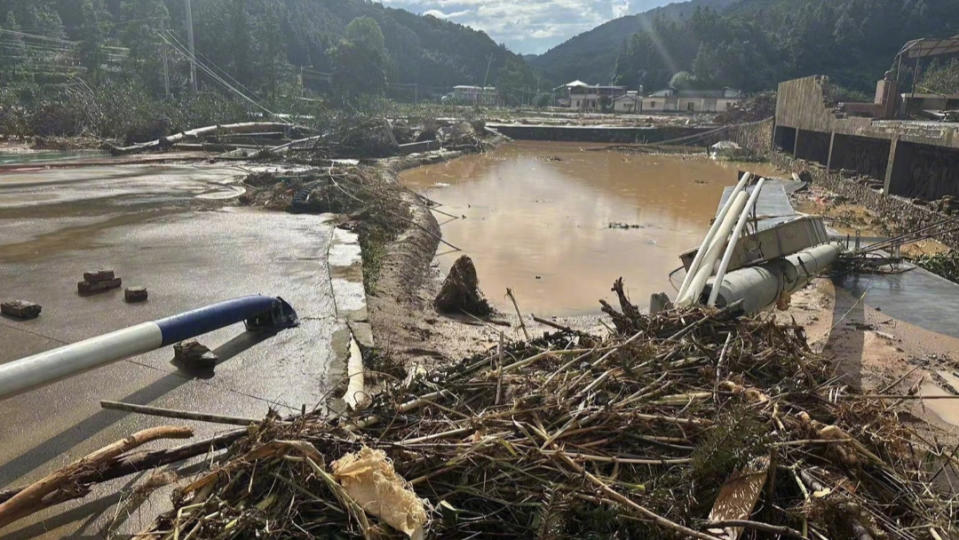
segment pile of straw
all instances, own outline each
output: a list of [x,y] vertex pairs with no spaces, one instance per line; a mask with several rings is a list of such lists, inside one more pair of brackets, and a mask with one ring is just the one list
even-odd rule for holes
[[[287,423],[265,421],[232,447],[227,458],[178,491],[173,510],[157,519],[150,531],[152,538],[307,537],[404,537],[352,500],[332,474],[331,462],[366,448],[384,451],[395,469],[428,510],[427,536],[441,538],[519,537],[560,538],[699,538],[770,537],[842,538],[944,538],[955,533],[953,503],[941,496],[933,484],[953,474],[956,461],[932,459],[932,450],[878,401],[852,399],[831,375],[831,365],[809,350],[801,328],[760,318],[732,318],[729,312],[699,309],[643,316],[622,296],[620,310],[607,306],[619,330],[604,339],[566,331],[492,350],[439,373],[398,381],[374,399],[369,409],[351,416],[305,415]],[[746,501],[735,501],[736,482],[754,484]],[[730,514],[729,504],[744,506]],[[709,522],[724,515],[724,523]]]

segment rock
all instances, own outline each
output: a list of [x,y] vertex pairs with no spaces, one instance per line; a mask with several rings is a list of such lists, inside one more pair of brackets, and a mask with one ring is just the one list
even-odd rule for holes
[[80,281],[77,285],[79,294],[84,295],[97,293],[120,287],[122,283],[121,278],[114,278],[112,279],[92,282],[88,281]]
[[6,302],[0,303],[0,312],[5,315],[21,319],[33,319],[38,317],[41,311],[41,306],[35,303],[24,300],[13,300]]
[[129,287],[125,289],[124,299],[128,303],[134,303],[146,301],[148,298],[148,292],[146,288],[142,287]]
[[489,316],[493,311],[491,307],[478,288],[478,278],[473,262],[468,256],[463,255],[452,266],[449,273],[444,282],[440,292],[434,300],[434,306],[438,311],[448,313],[460,313],[464,311],[477,316]]

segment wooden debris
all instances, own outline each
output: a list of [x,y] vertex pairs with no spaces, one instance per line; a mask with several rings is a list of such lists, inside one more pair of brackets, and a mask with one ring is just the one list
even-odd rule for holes
[[89,489],[75,485],[75,477],[82,475],[85,471],[94,470],[106,463],[127,452],[151,441],[167,438],[188,438],[193,436],[192,429],[176,426],[161,426],[143,430],[92,453],[74,463],[56,471],[25,488],[9,499],[0,504],[0,528],[58,502],[76,497],[79,492],[86,493]]
[[[159,516],[146,533],[198,537],[340,536],[349,538],[370,537],[387,526],[338,484],[327,464],[365,448],[382,454],[433,510],[428,533],[437,538],[497,537],[516,538],[732,538],[731,532],[750,538],[881,538],[911,540],[930,536],[957,537],[950,495],[935,492],[933,453],[877,400],[827,399],[838,391],[829,362],[808,349],[802,328],[759,317],[734,318],[731,311],[703,309],[668,310],[653,316],[642,314],[621,294],[619,311],[607,305],[619,331],[603,337],[563,331],[521,343],[503,343],[482,354],[402,380],[386,381],[365,411],[333,416],[323,412],[303,414],[286,423],[262,422],[240,435],[228,455],[183,488],[171,511]],[[726,506],[729,491],[743,494],[742,504]]]

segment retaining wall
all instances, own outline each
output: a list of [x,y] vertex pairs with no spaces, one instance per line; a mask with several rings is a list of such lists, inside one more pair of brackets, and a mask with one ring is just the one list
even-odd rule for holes
[[[937,222],[947,216],[928,207],[916,204],[910,199],[893,195],[886,195],[877,187],[883,184],[883,180],[863,175],[848,176],[848,172],[835,171],[828,173],[825,167],[818,163],[795,158],[777,150],[773,147],[774,120],[770,119],[759,123],[742,125],[730,131],[730,138],[742,146],[766,157],[775,165],[786,171],[799,173],[808,170],[814,183],[856,204],[860,204],[886,218],[894,231],[903,231],[915,230]],[[953,249],[959,249],[959,231],[941,234],[935,238]],[[958,219],[956,225],[947,225],[946,228],[953,228],[959,225]]]
[[[865,176],[846,177],[840,172],[828,172],[821,165],[794,158],[780,152],[770,152],[769,157],[771,162],[786,171],[799,173],[805,170],[811,174],[813,183],[819,185],[836,194],[846,198],[852,203],[859,204],[877,213],[887,219],[887,223],[894,232],[904,232],[921,228],[940,221],[947,216],[928,207],[915,204],[912,200],[893,195],[884,195],[880,189],[872,187],[881,181]],[[935,238],[952,249],[959,249],[959,230],[949,233],[939,234]],[[955,228],[959,223],[944,226],[944,228]]]

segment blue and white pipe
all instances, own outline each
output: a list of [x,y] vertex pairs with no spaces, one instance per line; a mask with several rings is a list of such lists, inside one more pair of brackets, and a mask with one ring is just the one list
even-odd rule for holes
[[0,399],[10,397],[110,363],[166,346],[242,321],[251,329],[264,328],[287,328],[297,325],[297,316],[292,307],[281,298],[255,295],[229,300],[155,321],[143,323],[0,365]]

